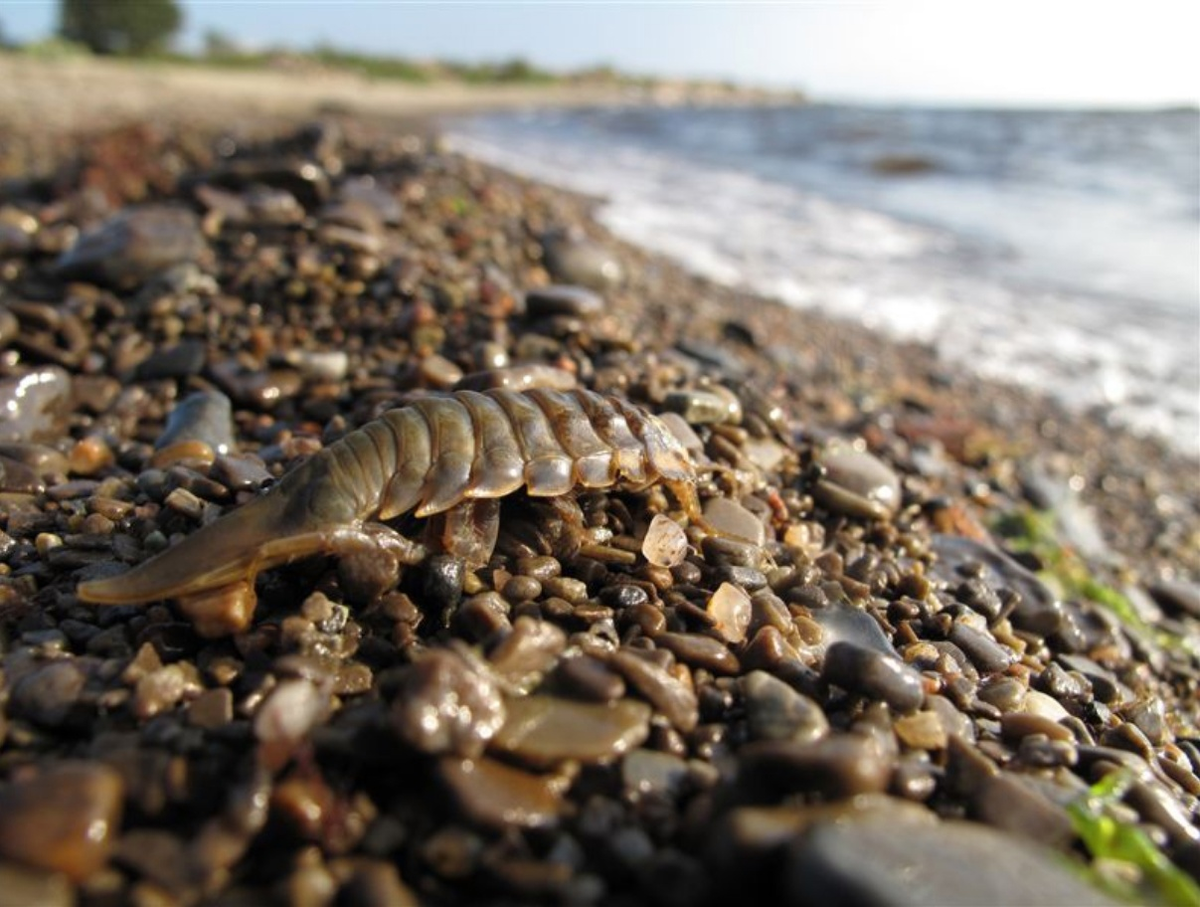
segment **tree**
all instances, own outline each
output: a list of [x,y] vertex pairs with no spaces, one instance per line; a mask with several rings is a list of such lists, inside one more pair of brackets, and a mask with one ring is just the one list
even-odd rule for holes
[[82,43],[98,54],[143,54],[163,47],[182,23],[182,14],[176,0],[61,0],[59,33],[64,38]]

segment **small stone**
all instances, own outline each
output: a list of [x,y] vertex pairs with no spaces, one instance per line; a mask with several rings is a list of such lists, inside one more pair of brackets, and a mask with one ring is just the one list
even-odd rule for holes
[[528,290],[525,296],[525,301],[527,316],[531,318],[550,317],[564,315],[587,318],[600,314],[605,308],[604,299],[598,294],[584,287],[558,284]]
[[231,690],[224,688],[215,688],[206,690],[190,703],[187,710],[187,720],[190,725],[207,730],[213,730],[227,725],[233,718],[233,696]]
[[562,660],[554,676],[565,692],[580,698],[594,701],[607,702],[619,699],[624,695],[626,687],[624,680],[601,661],[588,655],[580,655]]
[[898,718],[892,727],[901,742],[914,749],[931,750],[945,749],[947,742],[947,734],[938,714],[932,711],[923,711]]
[[1054,698],[1037,690],[1029,690],[1026,696],[1024,704],[1024,711],[1032,715],[1039,716],[1055,724],[1070,717],[1070,713]]
[[539,767],[549,767],[568,759],[589,763],[610,761],[642,743],[649,733],[650,708],[643,703],[627,699],[610,704],[587,703],[545,695],[532,695],[507,700],[507,719],[490,743],[491,747]]
[[663,403],[664,408],[680,415],[689,425],[734,424],[740,423],[742,416],[741,404],[732,394],[700,390],[669,392]]
[[319,722],[324,720],[331,707],[331,685],[328,680],[314,682],[307,679],[298,678],[282,681],[268,695],[255,714],[253,722],[254,733],[260,745],[260,756],[269,767],[282,767]]
[[666,670],[629,652],[619,650],[611,655],[608,662],[678,730],[685,733],[694,729],[699,719],[698,703],[694,692]]
[[652,520],[643,541],[641,552],[649,563],[661,567],[675,567],[685,561],[689,547],[686,535],[680,525],[663,514],[657,514]]
[[175,406],[168,417],[164,430],[155,443],[156,450],[163,450],[183,441],[199,441],[205,443],[218,455],[226,455],[235,450],[234,429],[232,419],[232,403],[226,395],[216,391],[204,391],[191,394]]
[[626,795],[631,797],[652,794],[673,798],[679,793],[690,773],[688,763],[677,756],[648,749],[636,749],[627,755],[621,762],[621,775]]
[[46,727],[58,727],[67,723],[86,683],[87,677],[83,670],[73,660],[61,660],[45,664],[19,680],[13,688],[9,705],[10,714]]
[[739,683],[745,704],[749,732],[752,738],[763,740],[790,740],[805,743],[814,742],[829,734],[829,723],[819,704],[810,698],[801,694],[784,682],[761,670],[754,670],[740,678]]
[[708,500],[704,507],[704,518],[711,527],[719,532],[745,540],[755,546],[762,547],[766,542],[766,528],[761,519],[739,503],[728,498],[718,497]]
[[538,684],[545,673],[551,669],[566,646],[566,634],[553,624],[523,616],[514,621],[512,630],[489,655],[489,659],[496,674],[505,679],[516,689],[527,692]]
[[737,657],[720,641],[707,636],[696,634],[665,632],[655,637],[655,644],[660,648],[669,650],[681,661],[689,665],[705,669],[717,675],[738,675],[741,669]]
[[983,825],[953,820],[932,824],[896,823],[893,816],[865,817],[855,821],[821,824],[796,841],[785,854],[784,903],[848,903],[916,907],[929,904],[1085,904],[1108,907],[1117,903],[1082,880],[1054,853]]
[[63,278],[92,280],[119,286],[137,284],[176,264],[197,259],[206,246],[197,216],[187,209],[165,205],[141,205],[126,208],[93,230],[82,235],[72,248],[59,257],[56,268]]
[[579,285],[600,291],[608,290],[620,284],[624,278],[624,271],[618,259],[611,250],[579,233],[564,231],[549,234],[543,238],[544,257],[546,268],[555,279],[566,284]]
[[470,757],[479,755],[505,722],[506,710],[496,682],[485,671],[457,653],[446,649],[435,649],[427,652],[406,669],[392,707],[392,722],[402,740],[422,752],[433,754],[452,753]]
[[898,712],[911,712],[919,708],[924,699],[923,679],[917,672],[894,656],[889,657],[849,642],[838,642],[828,646],[821,680],[873,699],[881,699]]
[[23,864],[64,873],[74,881],[82,881],[97,872],[108,860],[114,838],[120,824],[123,801],[123,784],[117,772],[106,766],[68,761],[51,765],[34,777],[11,783],[0,789],[0,856]]
[[437,762],[437,773],[467,818],[472,822],[499,829],[514,828],[537,828],[554,824],[562,808],[561,783],[556,777],[532,774],[489,759],[463,759],[444,757]]
[[706,610],[714,622],[714,629],[730,643],[739,643],[745,640],[752,616],[752,604],[750,596],[741,588],[731,583],[722,582],[709,600]]
[[1017,657],[1008,649],[986,634],[963,622],[957,620],[951,629],[948,639],[962,650],[981,673],[1000,673],[1007,669]]
[[827,797],[834,798],[881,792],[887,789],[893,766],[875,737],[849,733],[838,733],[811,743],[801,743],[794,740],[765,740],[748,743],[740,750],[739,783],[770,797],[782,796],[793,792],[816,791]]
[[894,471],[873,455],[845,446],[837,446],[826,452],[819,460],[826,473],[815,485],[814,496],[828,508],[847,515],[867,519],[890,519],[898,511],[901,501],[900,482]]

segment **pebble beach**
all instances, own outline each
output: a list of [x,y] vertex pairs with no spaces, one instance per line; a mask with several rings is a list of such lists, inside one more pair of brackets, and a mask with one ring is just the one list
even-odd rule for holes
[[[39,124],[33,91],[4,98],[0,239],[0,902],[18,904],[722,904],[736,901],[807,905],[1200,903],[1200,466],[1161,441],[1124,432],[1040,395],[951,368],[932,349],[711,283],[611,235],[592,216],[596,203],[449,152],[438,138],[437,103],[360,108],[319,91],[293,109],[230,105],[224,116],[186,122],[183,88],[128,109],[93,112],[48,70],[24,76],[70,100]],[[179,601],[95,606],[80,599],[79,583],[117,577],[267,493],[284,475],[390,410],[461,389],[589,389],[657,416],[694,463],[699,516],[661,482],[580,488],[558,499],[514,493],[499,499],[499,536],[483,564],[439,548],[440,521],[402,514],[390,525],[430,550],[412,565],[384,557],[303,557],[204,607],[249,613],[237,632],[220,632]]]

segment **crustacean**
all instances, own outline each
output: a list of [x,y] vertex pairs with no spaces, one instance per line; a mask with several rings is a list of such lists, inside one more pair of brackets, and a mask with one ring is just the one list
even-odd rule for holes
[[382,524],[410,512],[417,518],[438,515],[447,523],[441,534],[458,553],[479,564],[488,560],[497,537],[500,498],[524,487],[531,497],[562,496],[577,486],[594,490],[621,484],[637,487],[663,481],[693,522],[703,523],[694,486],[696,470],[683,446],[657,418],[626,402],[585,390],[497,390],[425,398],[388,412],[307,459],[264,494],[193,533],[178,544],[123,574],[80,583],[77,594],[83,601],[100,604],[132,604],[175,598],[203,636],[222,636],[245,629],[253,613],[255,576],[262,570],[320,553],[346,557],[382,552],[397,564],[419,563],[427,548]]

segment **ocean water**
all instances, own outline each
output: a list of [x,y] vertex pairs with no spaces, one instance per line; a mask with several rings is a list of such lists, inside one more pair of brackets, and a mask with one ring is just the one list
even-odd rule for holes
[[813,105],[738,109],[622,109],[492,115],[455,122],[447,136],[454,148],[505,168],[605,199],[599,218],[619,236],[674,258],[704,276],[934,345],[946,359],[985,374],[1050,392],[1068,405],[1134,429],[1163,436],[1184,453],[1200,455],[1200,111],[1034,111]]

